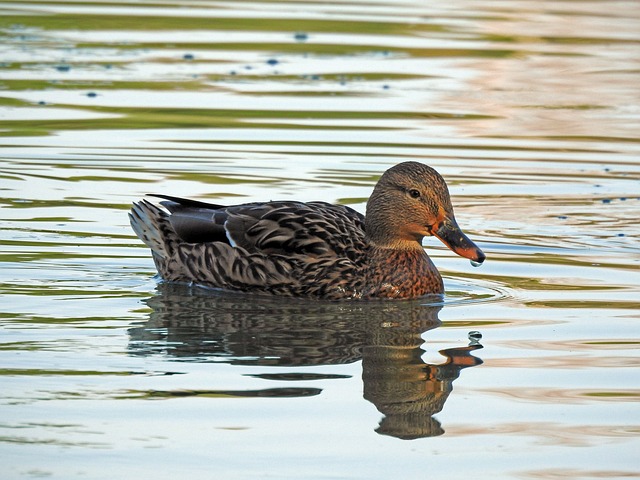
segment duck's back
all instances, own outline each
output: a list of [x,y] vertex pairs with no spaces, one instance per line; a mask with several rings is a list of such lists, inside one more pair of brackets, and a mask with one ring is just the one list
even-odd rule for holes
[[348,207],[321,202],[294,202],[284,201],[223,206],[160,195],[167,212],[146,201],[135,204],[131,214],[131,223],[138,236],[152,249],[155,262],[161,276],[166,280],[193,282],[208,286],[247,291],[261,291],[284,295],[341,298],[356,296],[361,286],[363,265],[366,261],[367,248],[363,215]]

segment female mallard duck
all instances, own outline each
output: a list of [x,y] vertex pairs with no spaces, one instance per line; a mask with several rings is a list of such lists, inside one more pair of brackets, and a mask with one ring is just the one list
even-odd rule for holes
[[387,170],[376,185],[366,207],[366,217],[346,206],[317,202],[279,201],[223,206],[162,195],[152,195],[160,198],[167,212],[145,200],[135,203],[129,216],[134,232],[151,250],[159,274],[166,281],[195,283],[199,285],[246,292],[262,292],[280,295],[334,299],[411,298],[429,294],[440,294],[444,291],[442,278],[421,244],[423,237],[434,235],[455,253],[481,264],[486,256],[457,226],[445,180],[433,169],[418,162],[404,162]]

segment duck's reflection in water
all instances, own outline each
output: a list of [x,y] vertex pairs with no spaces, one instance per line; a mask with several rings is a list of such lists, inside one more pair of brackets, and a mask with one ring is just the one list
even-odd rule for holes
[[[375,405],[384,416],[377,431],[382,434],[408,439],[440,435],[445,432],[433,415],[441,411],[452,389],[452,383],[464,368],[481,364],[481,360],[471,355],[472,351],[483,347],[477,343],[440,351],[447,361],[436,365],[423,362],[422,333],[440,326],[438,313],[441,307],[425,304],[428,300],[353,302],[334,303],[237,294],[207,290],[180,285],[159,284],[157,295],[146,301],[151,310],[148,321],[130,330],[130,352],[135,355],[164,354],[186,361],[206,362],[211,361],[243,365],[280,366],[284,367],[343,364],[363,360],[364,397]],[[258,374],[260,378],[280,380],[306,380],[336,378],[341,376],[290,372],[280,374]],[[255,391],[254,396],[285,396],[318,394],[322,390],[310,388],[285,388]],[[246,397],[251,392],[234,392]]]
[[[474,341],[468,346],[446,349],[439,352],[447,358],[443,364],[426,364],[423,360],[421,331],[416,329],[413,324],[405,328],[383,329],[375,330],[368,343],[363,346],[362,355],[364,391],[364,398],[372,402],[384,416],[376,432],[405,439],[428,437],[442,435],[444,431],[437,419],[432,416],[441,411],[453,387],[453,381],[459,377],[461,369],[481,364],[481,360],[470,353],[483,347]],[[433,308],[431,315],[437,315],[438,307],[426,307]]]

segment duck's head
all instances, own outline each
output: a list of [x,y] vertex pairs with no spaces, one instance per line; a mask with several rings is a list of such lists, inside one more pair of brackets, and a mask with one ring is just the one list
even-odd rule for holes
[[405,162],[392,167],[384,173],[378,182],[367,204],[366,215],[366,231],[369,241],[374,245],[385,248],[420,248],[424,236],[435,236],[457,254],[479,264],[484,261],[485,255],[460,229],[455,219],[448,189],[444,180],[433,168],[417,162]]

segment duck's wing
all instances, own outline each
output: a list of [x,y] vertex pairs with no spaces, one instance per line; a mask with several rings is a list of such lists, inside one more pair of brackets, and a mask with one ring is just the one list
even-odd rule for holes
[[251,253],[314,256],[335,256],[355,259],[364,248],[364,216],[349,207],[321,202],[302,202],[280,201],[261,203],[250,203],[232,206],[224,206],[163,195],[153,195],[164,199],[161,203],[171,213],[169,220],[177,235],[184,241],[190,243],[222,242],[232,246],[241,247]]

